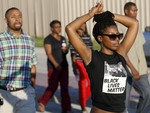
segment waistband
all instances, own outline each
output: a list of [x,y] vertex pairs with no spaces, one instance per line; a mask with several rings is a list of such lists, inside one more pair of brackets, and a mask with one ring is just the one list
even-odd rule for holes
[[20,88],[11,88],[9,89],[5,86],[0,86],[0,89],[8,91],[13,92],[25,89],[26,88],[28,87]]

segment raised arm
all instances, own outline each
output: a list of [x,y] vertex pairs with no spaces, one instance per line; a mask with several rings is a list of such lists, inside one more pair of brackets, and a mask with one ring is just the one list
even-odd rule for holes
[[90,11],[90,12],[80,17],[72,22],[66,26],[66,32],[68,36],[69,40],[75,49],[79,54],[80,56],[83,60],[86,65],[90,63],[91,59],[91,49],[86,46],[82,40],[79,35],[76,31],[78,30],[76,29],[79,29],[81,25],[91,19],[94,15],[102,12],[103,7],[100,1],[99,3],[97,3],[96,7],[93,7]]
[[138,29],[138,22],[137,20],[126,16],[115,14],[114,20],[122,24],[128,28],[127,32],[126,33],[125,35],[124,33],[125,36],[123,40],[118,48],[117,52],[121,54],[122,56],[126,57],[127,54],[134,42],[137,35]]

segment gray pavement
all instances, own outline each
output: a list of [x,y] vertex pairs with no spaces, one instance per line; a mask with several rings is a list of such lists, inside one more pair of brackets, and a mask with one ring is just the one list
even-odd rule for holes
[[[43,48],[36,48],[37,57],[38,57],[37,74],[36,85],[37,83],[36,90],[36,98],[39,98],[43,93],[44,92],[47,85],[47,74],[46,59],[46,55]],[[76,79],[73,74],[71,65],[70,54],[68,54],[67,57],[67,59],[69,63],[69,91],[71,99],[72,112],[75,113],[81,113],[79,102],[78,95],[78,84]],[[49,102],[46,107],[46,111],[43,113],[61,113],[61,107],[60,100],[61,102],[60,93],[60,89],[59,87],[54,96]],[[131,96],[130,101],[131,105],[129,110],[133,113],[135,113],[136,106],[138,101],[138,96],[139,96],[134,89],[132,89],[131,94]],[[91,104],[91,100],[89,99],[87,103],[87,108],[88,112],[90,112]],[[37,112],[35,113],[40,113],[37,109]],[[150,68],[149,71],[150,73]],[[149,79],[150,81],[150,76]],[[37,105],[38,107],[38,102]]]

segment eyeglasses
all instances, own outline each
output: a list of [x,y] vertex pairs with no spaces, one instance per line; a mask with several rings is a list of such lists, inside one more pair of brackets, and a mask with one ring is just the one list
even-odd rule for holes
[[118,33],[120,34],[99,34],[103,36],[108,36],[110,40],[116,40],[117,37],[120,41],[123,37],[123,33]]

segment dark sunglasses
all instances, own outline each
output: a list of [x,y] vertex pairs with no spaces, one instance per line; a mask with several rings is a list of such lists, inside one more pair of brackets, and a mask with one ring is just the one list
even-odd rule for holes
[[99,34],[103,36],[108,36],[110,40],[116,40],[117,37],[120,41],[123,37],[123,33],[118,33],[120,34]]

